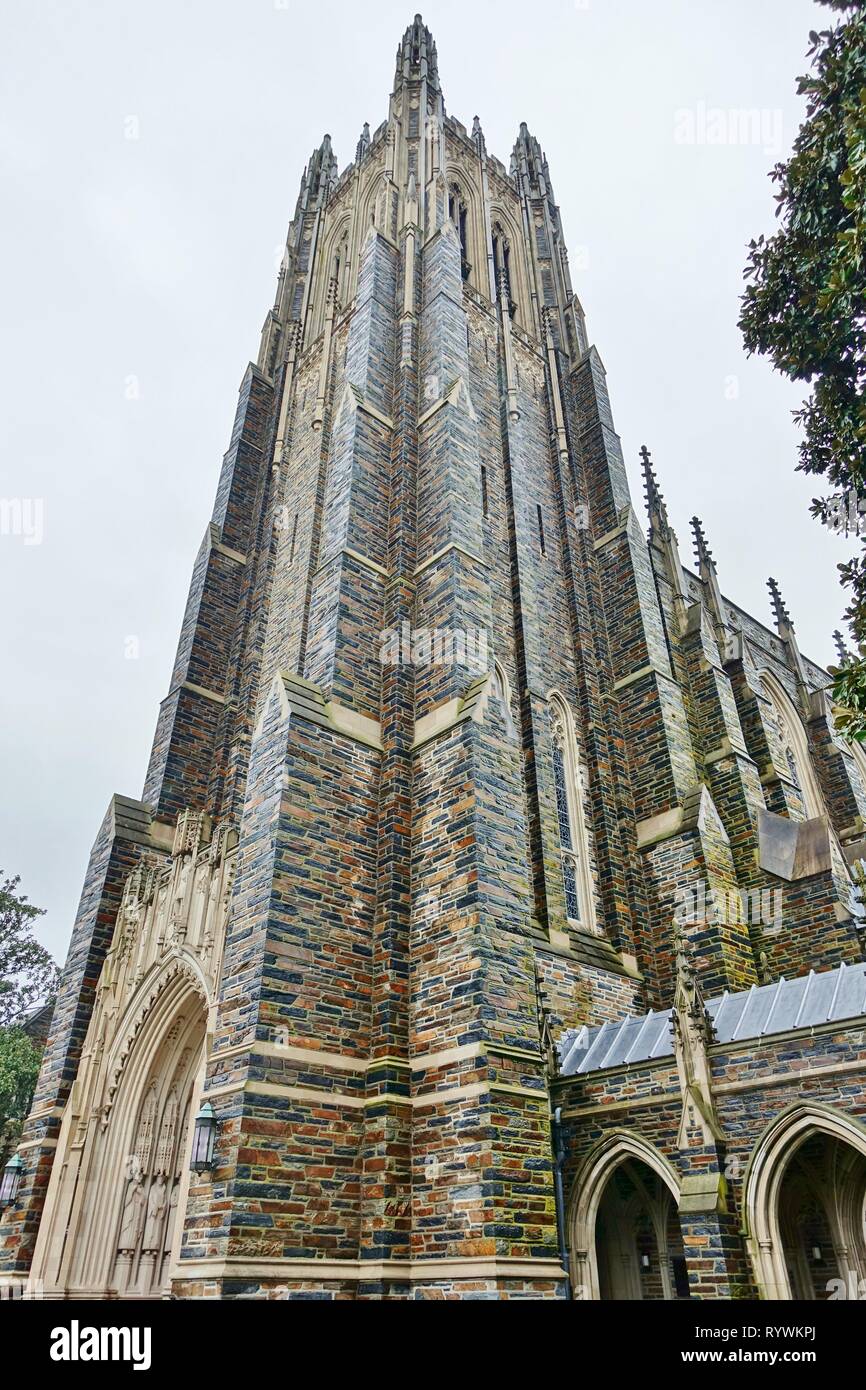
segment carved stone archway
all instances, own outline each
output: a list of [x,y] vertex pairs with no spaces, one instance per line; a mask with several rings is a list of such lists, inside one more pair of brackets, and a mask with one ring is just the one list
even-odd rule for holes
[[[866,1127],[827,1106],[807,1102],[793,1106],[784,1112],[767,1128],[750,1161],[744,1185],[744,1205],[749,1251],[761,1297],[770,1300],[792,1300],[795,1296],[780,1220],[782,1188],[792,1159],[812,1138],[822,1136],[852,1150],[866,1161]],[[828,1211],[835,1265],[844,1287],[859,1287],[866,1278],[866,1246],[862,1225],[864,1213],[862,1190],[859,1197],[843,1183],[839,1189],[844,1200],[839,1207]]]
[[166,1292],[179,1238],[177,1215],[185,1206],[192,1118],[202,1077],[207,1023],[207,1000],[198,968],[177,958],[142,984],[125,1015],[102,1071],[103,1084],[90,1105],[64,1119],[45,1217],[34,1256],[33,1274],[49,1298],[159,1298]]
[[577,1174],[569,1218],[573,1291],[576,1299],[600,1301],[602,1293],[596,1246],[599,1211],[611,1178],[622,1165],[634,1160],[642,1164],[654,1174],[668,1190],[675,1206],[679,1203],[680,1185],[674,1168],[650,1143],[627,1131],[615,1131],[602,1140],[588,1155]]

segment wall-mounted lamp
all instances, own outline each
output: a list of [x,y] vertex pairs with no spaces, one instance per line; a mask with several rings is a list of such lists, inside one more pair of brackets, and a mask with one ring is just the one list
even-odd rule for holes
[[191,1170],[200,1173],[212,1170],[214,1163],[214,1149],[218,1122],[212,1106],[208,1102],[204,1102],[195,1120],[190,1165]]
[[643,1253],[640,1258],[641,1268],[646,1271],[650,1269],[651,1265],[651,1262],[649,1254]]
[[821,1247],[817,1245],[812,1247],[812,1258],[815,1263],[822,1263],[822,1252]]
[[0,1209],[15,1205],[24,1169],[24,1164],[20,1156],[16,1153],[5,1165],[0,1183]]

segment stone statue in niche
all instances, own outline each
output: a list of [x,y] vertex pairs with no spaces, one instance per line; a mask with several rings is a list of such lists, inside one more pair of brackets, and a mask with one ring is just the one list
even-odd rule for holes
[[143,1249],[154,1251],[160,1249],[162,1220],[167,1206],[168,1198],[165,1175],[161,1173],[155,1176],[152,1182],[148,1199],[147,1214],[143,1245]]
[[118,1248],[122,1251],[133,1251],[137,1248],[142,1230],[145,1203],[143,1176],[140,1165],[135,1155],[131,1155],[127,1162],[127,1186],[124,1199]]

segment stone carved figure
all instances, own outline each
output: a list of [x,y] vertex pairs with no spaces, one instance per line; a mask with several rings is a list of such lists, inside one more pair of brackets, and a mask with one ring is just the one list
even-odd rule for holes
[[165,1175],[161,1173],[155,1176],[152,1182],[148,1199],[147,1214],[143,1245],[143,1249],[153,1251],[160,1250],[162,1221],[167,1206],[168,1198]]
[[122,1251],[135,1251],[141,1236],[145,1203],[143,1174],[139,1163],[135,1156],[131,1154],[127,1166],[127,1186],[124,1199],[118,1248]]

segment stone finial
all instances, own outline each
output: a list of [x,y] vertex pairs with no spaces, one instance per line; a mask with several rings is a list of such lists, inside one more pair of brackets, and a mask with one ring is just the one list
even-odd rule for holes
[[692,517],[691,524],[694,537],[694,548],[700,575],[704,579],[709,571],[716,573],[716,567],[713,555],[708,545],[701,520],[697,517]]
[[475,115],[473,123],[472,137],[480,158],[486,157],[486,143],[479,116]]
[[811,689],[802,657],[800,653],[793,623],[789,612],[783,600],[779,586],[775,579],[770,578],[768,583],[778,635],[785,644],[787,662],[797,681],[799,703],[804,714],[807,718],[811,717]]
[[700,517],[695,517],[690,521],[694,537],[694,544],[699,576],[704,586],[705,600],[714,619],[721,650],[724,658],[730,636],[729,617],[719,584],[717,570],[714,557],[709,547]]
[[310,207],[320,200],[324,200],[338,180],[338,165],[332,147],[330,134],[326,134],[321,144],[312,154],[303,176],[296,215]]
[[429,29],[424,23],[421,14],[416,14],[412,23],[405,32],[402,43],[398,46],[395,85],[395,89],[405,81],[426,80],[435,91],[439,91],[438,55],[436,45]]
[[646,504],[651,521],[654,526],[659,525],[665,533],[670,529],[665,500],[659,486],[652,462],[652,456],[646,445],[642,445],[639,456],[643,467]]
[[522,122],[512,156],[512,173],[525,180],[530,190],[537,196],[545,196],[553,201],[553,195],[547,158],[537,138],[531,135],[526,122]]
[[665,500],[659,486],[648,447],[643,445],[639,455],[643,467],[647,509],[650,520],[649,545],[662,557],[667,577],[672,586],[677,622],[681,632],[685,631],[687,620],[688,599],[676,535],[670,523]]
[[713,1026],[705,1006],[682,925],[676,922],[674,931],[676,982],[672,1018],[672,1027],[678,1075],[683,1102],[678,1138],[679,1147],[684,1150],[696,1146],[711,1146],[720,1141],[721,1135],[714,1104],[708,1049],[714,1040]]
[[364,159],[370,148],[371,142],[370,127],[368,122],[365,122],[356,149],[356,162],[359,163]]
[[833,639],[839,659],[839,665],[844,666],[851,662],[852,658],[852,654],[848,648],[843,634],[838,630],[833,633]]
[[765,950],[761,950],[759,954],[758,971],[760,982],[763,987],[769,985],[773,982],[773,978],[768,954]]
[[776,625],[780,637],[785,638],[794,631],[790,614],[785,605],[777,581],[771,577],[767,586],[770,592]]
[[706,1009],[687,939],[681,923],[674,924],[674,941],[676,985],[674,1007],[675,1025],[678,1016],[682,1025],[686,1016],[691,1022],[692,1029],[696,1031],[706,1046],[712,1043],[715,1035],[712,1022]]
[[695,974],[686,936],[681,923],[677,921],[674,925],[673,938],[677,983],[684,981],[690,984],[694,982]]
[[537,967],[536,968],[536,984],[537,1018],[541,1051],[546,1063],[549,1076],[554,1078],[559,1072],[560,1056],[556,1041],[556,1032],[551,1004],[543,986]]

